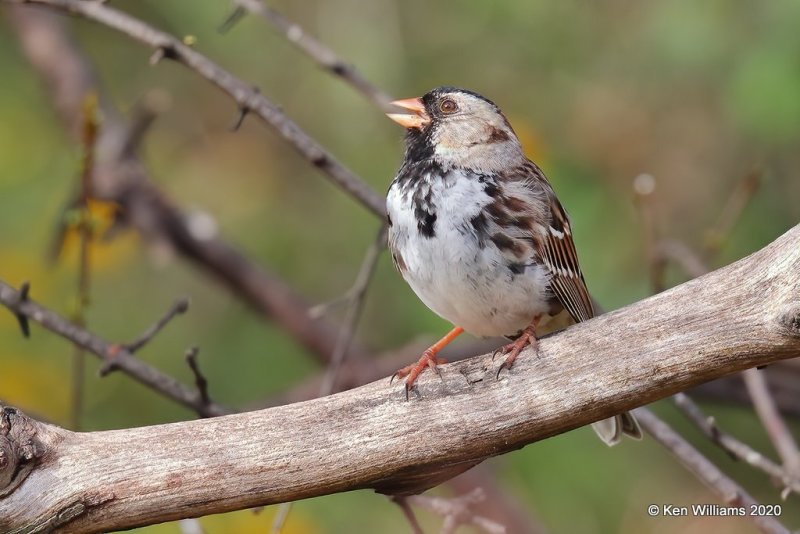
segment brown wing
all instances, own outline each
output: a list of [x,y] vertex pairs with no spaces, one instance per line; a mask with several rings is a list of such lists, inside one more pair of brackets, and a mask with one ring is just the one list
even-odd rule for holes
[[577,323],[594,317],[592,302],[581,271],[568,217],[563,208],[553,193],[551,199],[552,217],[546,236],[542,240],[537,242],[537,249],[544,264],[552,274],[551,285],[554,294]]
[[577,323],[594,317],[593,305],[581,271],[575,246],[573,241],[571,226],[567,215],[543,173],[534,163],[530,162],[524,169],[525,179],[528,186],[536,191],[546,203],[543,215],[533,229],[533,245],[542,262],[552,275],[551,284],[552,292]]

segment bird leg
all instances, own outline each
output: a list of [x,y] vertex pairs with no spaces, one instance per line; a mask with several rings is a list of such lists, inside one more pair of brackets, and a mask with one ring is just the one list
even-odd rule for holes
[[418,376],[428,367],[441,376],[437,366],[446,362],[444,359],[435,357],[437,353],[455,339],[459,335],[464,331],[461,327],[455,327],[445,336],[423,352],[423,354],[417,362],[398,370],[391,378],[390,383],[396,378],[401,378],[406,377],[405,385],[406,399],[408,399],[408,393],[413,386]]
[[500,366],[496,375],[498,378],[500,373],[503,369],[510,369],[520,352],[527,346],[531,346],[534,351],[538,351],[538,339],[536,335],[535,330],[541,319],[541,315],[535,317],[529,325],[523,329],[519,336],[514,341],[499,348],[494,352],[493,356],[499,354],[508,355],[505,360]]

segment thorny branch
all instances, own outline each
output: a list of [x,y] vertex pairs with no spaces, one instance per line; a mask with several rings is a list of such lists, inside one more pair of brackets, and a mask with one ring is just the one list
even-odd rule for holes
[[[222,283],[258,311],[276,322],[322,363],[328,363],[339,331],[324,319],[313,319],[308,314],[309,303],[282,280],[254,262],[218,236],[196,232],[192,217],[180,211],[175,203],[153,185],[140,161],[124,147],[131,147],[132,132],[139,130],[122,119],[116,109],[101,98],[104,120],[98,150],[98,163],[94,186],[96,195],[119,204],[124,222],[133,224],[146,239],[159,245],[166,245]],[[62,121],[70,132],[77,132],[81,123],[81,104],[84,93],[98,86],[90,64],[57,17],[50,13],[21,6],[8,6],[7,10],[28,59],[44,80]],[[163,98],[154,99],[146,97],[138,105],[133,122],[149,122],[163,103]],[[357,361],[368,361],[369,351],[359,344],[352,343],[350,357]]]
[[59,315],[43,307],[31,299],[21,300],[19,292],[0,279],[0,303],[17,315],[21,315],[68,340],[96,356],[104,363],[118,368],[139,382],[203,416],[216,416],[230,413],[229,409],[212,402],[205,405],[197,394],[171,377],[164,374],[137,358],[125,346],[110,343],[65,319]]
[[335,183],[376,215],[385,216],[385,200],[373,190],[357,175],[345,167],[318,143],[302,130],[277,106],[247,83],[241,80],[180,40],[104,3],[79,0],[3,0],[7,3],[48,6],[95,21],[120,32],[154,49],[156,54],[150,60],[156,62],[161,58],[173,60],[185,66],[221,89],[233,99],[241,110],[255,114],[271,127],[302,156],[307,159]]

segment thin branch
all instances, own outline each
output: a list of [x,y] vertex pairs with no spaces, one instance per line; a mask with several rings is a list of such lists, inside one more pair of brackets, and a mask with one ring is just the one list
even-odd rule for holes
[[[368,249],[354,284],[348,292],[349,297],[349,303],[343,325],[340,330],[334,351],[321,382],[318,396],[326,396],[333,393],[337,377],[352,342],[355,331],[362,312],[368,287],[373,276],[381,252],[386,245],[387,233],[387,225],[382,225],[373,244]],[[280,534],[291,510],[293,504],[289,502],[280,505],[272,526],[272,534]]]
[[697,404],[685,393],[679,393],[672,397],[675,404],[697,428],[701,430],[711,441],[719,446],[734,459],[742,461],[764,472],[782,484],[784,488],[789,488],[796,493],[800,494],[800,479],[745,443],[740,441],[718,427],[713,417],[705,415]]
[[534,515],[529,503],[523,503],[518,496],[510,492],[499,483],[490,463],[482,463],[448,482],[448,486],[457,494],[467,494],[475,488],[481,488],[487,498],[486,500],[472,504],[471,509],[473,514],[484,517],[496,523],[504,525],[508,532],[516,534],[542,534],[548,531]]
[[656,257],[655,261],[660,263],[665,266],[667,262],[672,262],[679,266],[690,278],[696,278],[708,272],[708,268],[700,256],[695,253],[689,246],[678,240],[665,238],[658,241],[653,249]]
[[161,317],[152,325],[148,328],[135,340],[125,345],[127,349],[131,354],[135,353],[148,343],[174,318],[178,315],[186,313],[189,307],[189,298],[181,298],[173,303],[166,313]]
[[[23,313],[16,313],[15,315],[23,335],[26,339],[30,337],[30,327],[28,319]],[[30,288],[30,281],[24,281],[20,286],[17,298],[18,304],[26,302],[29,298]]]
[[[133,154],[126,157],[124,147],[129,144],[131,127],[106,100],[102,99],[104,120],[102,134],[98,149],[98,171],[95,176],[95,192],[99,197],[118,203],[123,223],[133,224],[146,240],[175,251],[185,259],[197,265],[211,277],[218,280],[264,316],[274,321],[322,363],[328,364],[339,330],[325,320],[313,320],[308,314],[309,303],[281,279],[253,261],[214,233],[196,231],[190,217],[179,209],[174,201],[153,185],[140,161]],[[46,11],[18,5],[9,5],[6,10],[13,23],[23,49],[35,69],[44,80],[64,124],[71,133],[80,125],[80,99],[73,96],[98,85],[90,64],[65,27],[61,19]],[[370,351],[354,342],[349,353],[352,360],[369,361]]]
[[183,519],[178,522],[178,525],[182,533],[183,534],[206,534],[200,523],[198,519],[192,518],[190,519]]
[[747,173],[736,185],[730,195],[713,228],[708,231],[706,237],[706,252],[709,258],[717,255],[722,247],[728,239],[734,227],[741,217],[745,209],[758,191],[763,177],[763,170],[756,168]]
[[664,258],[659,255],[657,250],[658,232],[656,225],[653,202],[653,196],[657,183],[654,176],[646,172],[635,177],[632,184],[635,204],[638,209],[641,222],[642,234],[649,273],[653,293],[659,293],[665,289],[665,273],[666,263]]
[[138,101],[134,107],[119,144],[119,149],[113,159],[120,160],[135,157],[145,136],[159,115],[163,114],[171,106],[171,98],[167,92],[159,90],[154,90],[147,93]]
[[[800,366],[796,365],[797,360],[789,360],[771,365],[760,372],[766,374],[775,401],[780,411],[784,416],[800,420],[800,405],[797,401],[800,395]],[[744,386],[742,376],[731,376],[699,386],[689,392],[692,396],[752,408],[752,402]]]
[[260,0],[232,0],[235,7],[232,13],[219,29],[223,32],[228,31],[235,24],[248,12],[258,16],[284,35],[286,39],[311,58],[318,66],[351,86],[383,111],[390,111],[394,108],[389,104],[393,99],[362,76],[358,70],[339,56],[330,48],[316,39],[308,33],[298,24],[289,20],[283,15]]
[[199,347],[190,347],[185,354],[185,359],[195,378],[195,382],[201,401],[205,407],[207,407],[212,404],[208,391],[208,382],[207,380],[200,370],[197,358],[199,351]]
[[139,382],[203,416],[215,416],[231,413],[229,409],[215,403],[204,404],[195,392],[137,358],[122,345],[110,343],[84,329],[79,327],[57,314],[43,307],[31,299],[21,301],[19,292],[0,279],[0,303],[16,314],[21,314],[96,356],[104,363],[109,362]]
[[701,454],[688,442],[684,439],[669,426],[646,408],[639,408],[634,412],[642,427],[655,439],[663,445],[692,473],[702,481],[724,502],[731,506],[744,507],[747,517],[754,522],[761,532],[769,534],[790,534],[789,530],[771,516],[750,514],[750,508],[758,503],[740,486]]
[[473,510],[475,505],[479,504],[485,500],[486,496],[481,488],[475,488],[470,492],[460,496],[451,498],[446,498],[422,495],[414,495],[407,497],[407,501],[427,509],[444,518],[441,534],[453,534],[461,525],[471,525],[488,534],[505,534],[506,530],[504,526],[485,517],[475,514]]
[[[95,170],[95,153],[99,129],[98,100],[96,92],[89,92],[84,96],[81,139],[82,155],[77,213],[77,221],[74,226],[79,235],[79,243],[77,289],[75,309],[73,315],[73,322],[80,327],[86,327],[85,312],[90,300],[91,268],[90,254],[94,235],[94,221],[92,220],[91,203],[93,199],[93,177]],[[70,420],[72,429],[80,431],[85,383],[85,357],[83,349],[79,345],[74,345],[72,358]]]
[[391,496],[390,498],[400,509],[411,527],[413,534],[425,534],[410,504],[407,496]]
[[[370,488],[386,494],[410,495],[443,482],[486,459],[665,397],[707,381],[759,365],[794,357],[800,348],[800,224],[757,253],[698,279],[540,340],[537,358],[530,350],[523,352],[511,373],[496,381],[496,364],[489,354],[442,366],[443,381],[432,374],[420,378],[420,398],[403,402],[401,390],[381,380],[341,394],[261,411],[147,427],[88,433],[74,433],[27,419],[19,424],[30,430],[18,439],[0,436],[0,440],[34,444],[41,453],[36,458],[59,458],[36,463],[28,479],[0,501],[0,531],[38,525],[66,515],[77,501],[83,508],[69,516],[69,531],[105,531],[352,490]],[[673,434],[665,436],[663,424],[642,412],[643,426],[662,439],[727,501],[744,506],[753,500],[700,455],[685,455],[688,443]],[[786,532],[773,518],[749,517],[767,532]],[[44,311],[32,309],[30,303],[13,308],[41,321]],[[19,295],[0,286],[0,301],[16,303]],[[0,481],[7,475],[0,467]]]
[[375,240],[369,248],[365,256],[353,287],[348,291],[350,301],[340,333],[329,364],[320,387],[320,396],[330,395],[334,390],[336,379],[352,342],[359,319],[363,310],[367,290],[372,279],[381,253],[386,245],[387,233],[387,228],[384,224],[378,232]]
[[797,444],[776,407],[764,377],[757,369],[749,369],[743,373],[744,381],[756,411],[784,465],[785,469],[793,476],[800,476],[800,454]]
[[236,102],[238,107],[256,115],[272,128],[300,154],[343,190],[381,218],[385,217],[385,202],[383,197],[377,193],[359,177],[344,166],[317,142],[297,126],[281,109],[252,87],[189,46],[185,45],[181,40],[121,11],[102,3],[79,0],[2,0],[6,3],[15,4],[42,5],[98,22],[154,49],[160,58],[170,59],[182,64],[226,93]]
[[282,503],[278,508],[278,510],[273,520],[270,531],[271,534],[280,534],[284,526],[289,514],[291,510],[291,501],[286,503]]

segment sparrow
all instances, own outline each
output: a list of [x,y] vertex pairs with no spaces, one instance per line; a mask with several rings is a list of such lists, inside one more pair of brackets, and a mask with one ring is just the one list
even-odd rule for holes
[[[394,101],[393,105],[408,111],[387,116],[407,129],[405,158],[387,193],[388,242],[394,266],[427,307],[454,325],[454,329],[425,351],[417,362],[397,371],[394,377],[405,378],[406,397],[420,374],[428,367],[438,373],[439,351],[464,331],[479,337],[505,336],[513,341],[495,351],[507,356],[497,372],[510,368],[525,346],[537,347],[537,330],[555,325],[562,327],[593,318],[595,310],[579,264],[569,218],[541,169],[527,158],[509,121],[492,101],[472,91],[453,87],[438,87],[421,97]],[[624,433],[639,440],[642,431],[632,414],[624,413],[591,425],[607,445],[617,444]]]

